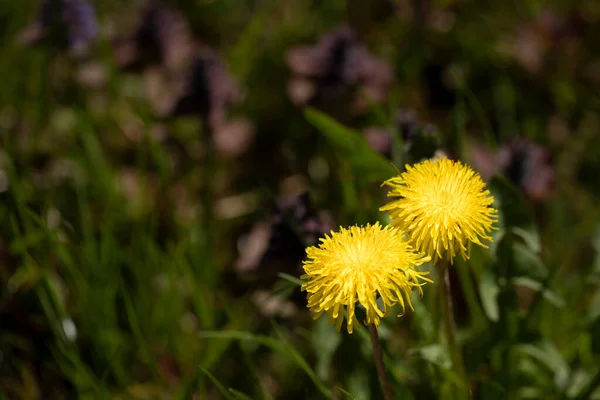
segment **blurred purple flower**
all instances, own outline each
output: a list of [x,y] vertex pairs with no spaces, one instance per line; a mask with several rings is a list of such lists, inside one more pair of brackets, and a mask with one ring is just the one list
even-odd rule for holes
[[295,103],[300,105],[313,104],[324,104],[347,93],[353,95],[357,108],[365,107],[366,103],[361,97],[359,93],[354,93],[352,89],[359,88],[373,101],[382,102],[386,96],[393,79],[393,71],[389,64],[372,56],[363,44],[359,42],[356,32],[348,26],[343,26],[323,36],[315,46],[300,46],[289,50],[286,56],[287,63],[295,76],[289,84],[289,95]]
[[18,41],[24,45],[33,45],[38,44],[47,39],[70,51],[73,56],[84,56],[88,51],[91,43],[98,35],[99,29],[94,8],[90,3],[84,0],[43,0],[40,11],[36,20],[29,25],[19,34]]
[[241,118],[229,120],[219,125],[218,128],[213,131],[213,138],[215,150],[222,158],[234,158],[246,152],[250,145],[254,135],[254,127],[247,119]]
[[205,47],[199,48],[193,37],[189,24],[182,13],[178,10],[157,0],[147,0],[142,10],[139,25],[134,35],[129,38],[115,40],[113,44],[117,64],[125,70],[135,72],[144,72],[148,89],[152,94],[152,102],[160,115],[167,118],[183,116],[197,116],[207,121],[211,130],[216,131],[226,120],[227,107],[240,97],[240,91],[230,74],[225,64],[215,51]]
[[393,137],[392,133],[388,130],[383,128],[373,127],[368,127],[363,133],[363,135],[366,140],[368,144],[373,150],[382,155],[388,159],[392,159],[393,153]]
[[[279,199],[273,210],[270,221],[257,224],[243,240],[243,244],[240,248],[240,255],[235,265],[237,270],[243,272],[261,269],[261,274],[269,278],[276,278],[278,272],[301,273],[301,262],[305,255],[305,247],[317,244],[320,237],[333,229],[333,222],[328,213],[318,212],[312,206],[309,195],[306,193],[296,197]],[[290,267],[282,272],[284,266]]]
[[550,153],[542,147],[527,139],[516,139],[501,147],[498,152],[498,161],[506,176],[521,187],[530,198],[537,201],[543,200],[551,194],[554,188],[554,182],[555,172],[550,163]]
[[128,71],[137,72],[152,66],[163,65],[171,71],[180,71],[185,68],[193,55],[196,47],[188,22],[180,11],[155,0],[147,0],[142,10],[139,25],[136,31],[131,37],[116,39],[113,44],[116,62],[120,67]]
[[395,123],[402,137],[404,143],[409,144],[412,138],[417,134],[421,127],[416,110],[410,108],[406,109],[402,109],[397,112],[395,118]]
[[230,104],[239,99],[240,95],[239,89],[229,72],[223,60],[211,48],[204,48],[199,50],[188,72],[182,75],[179,83],[182,88],[181,94],[168,108],[166,115],[170,117],[196,115],[206,119],[212,128],[216,129],[225,121],[227,108]]
[[548,150],[526,138],[519,138],[504,144],[494,154],[484,147],[475,147],[472,154],[474,166],[486,180],[498,174],[503,174],[522,189],[529,198],[536,201],[543,201],[553,193],[555,182],[555,171],[551,163],[551,157]]
[[[398,110],[393,121],[397,132],[401,135],[404,151],[407,152],[412,151],[417,160],[423,157],[430,157],[437,148],[436,142],[438,131],[433,125],[424,123],[419,120],[416,110],[409,108]],[[363,134],[370,147],[387,158],[391,160],[393,151],[393,134],[388,129],[376,127],[366,128]]]
[[333,224],[329,215],[325,213],[318,213],[313,206],[308,193],[305,193],[299,196],[288,198],[280,198],[277,203],[274,215],[273,225],[274,229],[269,244],[269,248],[265,256],[279,253],[287,245],[293,241],[289,240],[294,236],[302,243],[302,254],[304,254],[304,247],[316,244],[323,233],[333,230]]
[[510,52],[515,59],[524,69],[533,74],[542,71],[548,62],[553,62],[547,56],[553,52],[560,52],[568,61],[577,59],[576,53],[582,35],[586,28],[586,19],[577,12],[572,12],[566,16],[561,16],[548,9],[539,12],[534,19],[518,26],[514,34]]

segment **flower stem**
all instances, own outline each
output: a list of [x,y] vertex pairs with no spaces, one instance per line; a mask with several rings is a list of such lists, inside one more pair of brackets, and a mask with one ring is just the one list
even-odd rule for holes
[[456,338],[456,326],[453,315],[453,303],[450,288],[450,283],[449,268],[446,261],[440,261],[439,266],[441,275],[443,278],[439,286],[440,290],[440,298],[442,307],[443,321],[453,369],[456,371],[463,387],[461,389],[465,391],[467,400],[471,398],[471,392],[469,382],[465,370],[461,349],[458,344]]
[[378,334],[376,326],[373,324],[368,325],[372,344],[375,362],[378,376],[379,380],[384,396],[384,400],[394,400],[393,391],[391,384],[386,373],[383,357],[381,345]]

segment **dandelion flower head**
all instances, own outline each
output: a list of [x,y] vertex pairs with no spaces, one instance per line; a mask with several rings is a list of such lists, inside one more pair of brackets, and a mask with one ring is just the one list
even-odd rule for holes
[[[354,226],[347,229],[343,227],[320,240],[320,245],[307,248],[307,259],[303,266],[306,274],[301,277],[306,281],[301,289],[307,291],[308,307],[314,314],[314,320],[324,313],[328,314],[330,324],[335,324],[338,332],[343,324],[345,311],[347,311],[347,331],[352,334],[354,326],[359,324],[355,314],[355,306],[357,301],[363,306],[366,312],[365,324],[379,326],[380,318],[388,314],[393,305],[399,304],[404,314],[406,303],[412,309],[410,297],[414,287],[422,294],[422,285],[432,280],[423,277],[429,273],[417,271],[416,267],[424,262],[429,261],[430,257],[415,252],[403,238],[403,234],[399,229],[389,226],[383,227],[377,223],[363,227]],[[376,304],[379,295],[383,304],[383,310]]]
[[491,207],[493,199],[479,174],[467,165],[444,158],[423,161],[413,166],[406,166],[407,171],[383,183],[393,188],[387,195],[400,198],[379,209],[389,213],[393,226],[397,226],[407,234],[412,245],[417,249],[431,256],[436,261],[446,255],[451,263],[459,251],[464,259],[468,259],[471,243],[486,247],[482,240],[492,241],[488,233],[494,229],[493,225],[497,220],[497,210]]

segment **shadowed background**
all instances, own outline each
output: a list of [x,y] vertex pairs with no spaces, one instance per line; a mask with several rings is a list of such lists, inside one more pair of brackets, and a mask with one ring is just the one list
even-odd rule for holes
[[[275,1],[271,0],[140,1],[24,0],[0,3],[0,399],[110,398],[123,399],[381,399],[366,328],[339,334],[324,318],[313,322],[298,284],[306,246],[316,244],[320,236],[339,226],[387,220],[377,209],[387,201],[382,183],[406,164],[443,154],[470,164],[488,183],[502,215],[490,249],[473,249],[472,260],[457,262],[451,277],[459,339],[475,399],[600,399],[600,184],[596,173],[600,168],[600,4],[593,0],[518,1],[489,4],[472,0]],[[435,285],[427,285],[423,299],[413,296],[416,311],[383,320],[380,332],[390,373],[400,398],[454,398],[456,378],[440,329],[440,312]]]

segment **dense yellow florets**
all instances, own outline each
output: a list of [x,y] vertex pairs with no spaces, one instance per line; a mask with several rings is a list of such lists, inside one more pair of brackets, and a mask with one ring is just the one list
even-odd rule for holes
[[464,259],[468,259],[471,242],[487,248],[481,240],[491,240],[489,233],[497,219],[497,210],[491,207],[493,199],[480,176],[468,166],[445,158],[423,161],[413,166],[406,166],[406,172],[383,183],[393,188],[387,196],[400,197],[380,209],[383,211],[388,211],[393,225],[401,229],[406,233],[411,244],[418,250],[426,253],[436,260],[445,256],[451,263],[459,251]]
[[[418,271],[416,267],[430,259],[427,255],[415,253],[412,248],[404,239],[401,231],[391,226],[383,227],[378,223],[364,227],[340,228],[339,232],[331,232],[331,236],[326,235],[318,246],[308,247],[307,252],[308,259],[303,263],[306,274],[301,277],[306,280],[301,289],[307,291],[309,309],[315,313],[314,319],[327,312],[330,323],[335,324],[338,331],[341,327],[347,309],[347,329],[350,334],[353,330],[353,326],[358,323],[355,314],[355,305],[358,301],[366,310],[366,324],[379,325],[380,318],[389,313],[390,307],[396,304],[400,304],[403,314],[406,303],[412,309],[410,297],[414,287],[422,294],[422,285],[432,281],[424,277],[428,273]],[[377,296],[382,297],[383,311],[377,304]]]

